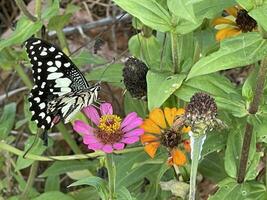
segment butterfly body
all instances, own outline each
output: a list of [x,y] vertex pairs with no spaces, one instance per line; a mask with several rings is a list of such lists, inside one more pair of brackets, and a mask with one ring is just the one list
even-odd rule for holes
[[84,107],[90,105],[97,100],[98,94],[100,88],[99,84],[89,85],[83,75],[70,59],[57,47],[43,40],[36,38],[29,38],[25,44],[27,53],[31,63],[34,82],[35,84],[29,96],[30,110],[32,113],[32,120],[36,121],[38,127],[47,130],[60,121],[60,119],[63,119],[65,123],[69,122],[77,112],[78,112]]

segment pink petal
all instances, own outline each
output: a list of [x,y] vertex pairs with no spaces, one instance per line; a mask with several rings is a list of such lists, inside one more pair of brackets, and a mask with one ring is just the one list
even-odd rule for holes
[[143,122],[142,118],[138,118],[140,117],[136,118],[135,119],[130,122],[132,123],[127,124],[122,130],[123,132],[127,132],[141,125]]
[[100,117],[96,109],[92,106],[89,106],[83,109],[83,110],[86,115],[91,121],[97,125],[99,124]]
[[113,143],[113,148],[117,150],[122,150],[124,148],[125,144],[123,143],[115,143],[114,145]]
[[98,140],[92,135],[84,135],[83,138],[83,143],[88,145],[89,144],[94,143],[98,143]]
[[89,134],[87,135],[93,134],[94,128],[93,128],[84,122],[80,120],[76,120],[74,123],[73,128],[76,132],[84,134]]
[[124,137],[128,137],[139,136],[143,134],[144,132],[144,130],[140,128],[136,129],[135,129],[131,131],[126,133],[124,136]]
[[104,103],[100,105],[100,109],[101,115],[112,115],[113,113],[113,109],[111,104],[109,103]]
[[139,141],[139,137],[127,137],[129,138],[124,138],[120,141],[125,143],[128,144],[132,144],[138,141]]
[[103,146],[102,149],[105,153],[111,153],[113,150],[112,146],[109,144],[107,144]]
[[101,150],[102,149],[104,145],[102,143],[98,142],[96,143],[92,143],[88,145],[88,149],[97,150]]
[[138,117],[136,112],[132,112],[128,114],[123,121],[121,125],[122,128],[126,126]]

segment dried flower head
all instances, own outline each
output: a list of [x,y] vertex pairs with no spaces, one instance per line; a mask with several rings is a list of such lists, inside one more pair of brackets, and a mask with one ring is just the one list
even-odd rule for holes
[[147,93],[147,89],[146,76],[148,69],[145,63],[133,57],[129,57],[125,63],[125,67],[123,69],[123,75],[124,79],[123,79],[126,89],[128,90],[132,97],[140,99],[143,98],[145,98]]
[[256,28],[257,24],[257,23],[253,18],[249,16],[247,11],[243,9],[242,9],[237,12],[237,17],[235,21],[237,25],[240,29],[241,31],[247,33],[245,32],[250,32],[254,30]]
[[193,132],[199,132],[199,129],[206,131],[207,129],[211,129],[216,125],[217,121],[217,106],[214,99],[209,95],[205,93],[199,92],[201,93],[197,93],[192,96],[190,101],[185,110],[185,115],[184,115],[186,123],[187,124],[191,127]]

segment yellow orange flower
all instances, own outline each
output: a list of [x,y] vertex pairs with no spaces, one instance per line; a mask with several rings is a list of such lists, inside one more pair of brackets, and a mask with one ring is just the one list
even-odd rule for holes
[[185,135],[181,133],[187,133],[190,129],[190,127],[181,127],[181,131],[179,133],[175,128],[175,131],[172,127],[174,121],[177,116],[181,116],[185,113],[185,109],[169,108],[163,108],[165,109],[156,108],[151,111],[148,118],[144,120],[143,124],[141,126],[145,132],[141,137],[141,143],[145,146],[144,149],[147,154],[152,158],[154,158],[157,151],[160,145],[164,146],[169,151],[170,157],[168,160],[168,164],[174,164],[180,166],[186,164],[186,157],[184,153],[181,148],[186,151],[190,150],[190,145],[185,145],[186,140],[184,139]]
[[223,40],[223,39],[238,35],[238,34],[255,31],[257,28],[257,23],[253,18],[248,15],[248,12],[239,6],[235,6],[225,9],[226,16],[225,17],[221,17],[214,19],[212,23],[215,28],[215,29],[219,30],[216,34],[216,40],[219,41]]

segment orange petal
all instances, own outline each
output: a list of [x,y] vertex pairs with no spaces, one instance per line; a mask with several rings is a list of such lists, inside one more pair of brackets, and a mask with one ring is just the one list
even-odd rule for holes
[[237,24],[233,21],[224,17],[219,17],[221,18],[217,18],[212,21],[212,25],[215,26],[221,24],[226,24],[235,25]]
[[173,164],[180,166],[185,165],[186,161],[187,161],[186,158],[185,154],[181,151],[177,149],[173,149],[171,152],[171,155]]
[[152,158],[154,158],[156,152],[160,144],[159,142],[153,142],[151,143],[150,143],[146,145],[145,145],[144,149],[147,154]]
[[234,28],[227,28],[225,29],[219,30],[216,34],[216,40],[219,41],[220,41],[226,38],[240,34],[242,32],[238,29]]
[[140,127],[144,129],[145,132],[160,134],[160,130],[161,131],[159,127],[150,119],[145,119],[143,123]]
[[186,140],[183,142],[185,151],[190,152],[191,151],[190,140]]
[[162,110],[158,108],[153,109],[150,113],[149,116],[149,117],[153,122],[159,126],[164,129],[166,128],[166,124],[164,114]]
[[159,138],[150,134],[144,134],[140,136],[141,140],[141,143],[144,144],[157,141],[158,139]]
[[165,117],[167,122],[168,122],[169,126],[172,126],[174,119],[176,111],[176,108],[171,108],[165,107],[164,110]]
[[235,6],[231,6],[233,7],[230,7],[224,10],[228,13],[228,14],[233,16],[236,17],[237,17],[237,14],[238,10]]
[[175,115],[177,116],[178,115],[179,116],[184,114],[185,113],[185,109],[181,108],[180,108],[176,111]]
[[184,126],[182,129],[183,134],[184,133],[188,133],[191,129],[191,127],[189,126]]

